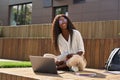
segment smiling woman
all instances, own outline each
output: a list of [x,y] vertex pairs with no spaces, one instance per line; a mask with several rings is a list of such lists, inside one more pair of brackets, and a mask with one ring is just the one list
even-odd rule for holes
[[28,61],[0,61],[0,68],[9,68],[22,67],[31,67],[31,63]]
[[77,70],[83,70],[85,67],[87,62],[86,61],[84,57],[84,51],[85,53],[83,40],[81,34],[78,30],[77,31],[70,19],[64,14],[59,14],[58,16],[57,14],[53,21],[52,26],[52,40],[54,48],[56,52],[60,52],[60,55],[56,55],[58,56],[52,55],[50,56],[56,56],[53,58],[55,58],[55,62],[58,70],[69,70],[73,69],[72,66],[74,65],[70,66],[66,64],[74,55],[76,55],[80,56],[82,60],[78,60],[78,61],[75,66],[78,67],[77,65],[80,64],[79,61],[80,63],[81,61],[81,66],[79,66],[84,68],[80,69]]

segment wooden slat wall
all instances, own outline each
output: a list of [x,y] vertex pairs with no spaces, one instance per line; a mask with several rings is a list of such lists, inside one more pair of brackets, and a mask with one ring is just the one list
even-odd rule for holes
[[[21,60],[29,60],[29,55],[43,55],[44,53],[48,53],[59,54],[55,52],[51,43],[50,36],[51,38],[50,30],[51,32],[51,24],[35,24],[33,25],[26,25],[20,26],[14,27],[16,26],[10,26],[0,27],[2,30],[2,35],[5,37],[0,38],[0,58],[14,59]],[[120,34],[120,20],[114,20],[112,21],[105,21],[87,22],[74,22],[75,27],[80,31],[84,39],[86,53],[85,56],[87,60],[88,64],[87,67],[96,68],[103,68],[106,61],[112,49],[116,47],[120,47],[120,35],[117,34]]]
[[[0,58],[14,59],[21,60],[29,60],[29,55],[43,55],[45,53],[50,53],[57,54],[59,53],[55,53],[55,52],[51,43],[51,42],[50,38],[1,38],[0,41],[0,47],[1,45],[0,54]],[[120,47],[120,39],[84,39],[85,48],[86,54],[85,52],[85,56],[87,60],[87,67],[94,68],[103,68],[106,61],[107,60],[110,53],[112,49],[114,49],[116,47]]]
[[30,37],[43,37],[41,38],[46,37],[48,37],[46,38],[50,37],[50,32],[51,28],[50,30],[51,26],[50,24],[36,24],[34,25],[30,25],[16,26],[17,27],[13,26],[8,26],[2,27],[2,36],[5,37],[23,37],[21,38]]
[[120,35],[118,35],[120,32],[120,27],[119,29],[120,23],[120,21],[118,20],[115,20],[111,21],[103,21],[89,22],[78,22],[74,23],[77,29],[82,33],[84,39],[85,38],[89,39],[88,38],[90,39],[97,38],[103,38],[101,39],[108,38],[120,38]]
[[[80,31],[84,39],[85,38],[89,39],[98,38],[120,38],[120,35],[118,35],[120,32],[120,20],[114,20],[112,21],[104,21],[88,22],[74,22],[75,27]],[[35,25],[30,25],[16,26],[18,27],[12,26],[6,26],[2,28],[2,35],[5,37],[47,37],[47,38],[51,36],[50,32],[51,30],[51,24],[33,24]]]

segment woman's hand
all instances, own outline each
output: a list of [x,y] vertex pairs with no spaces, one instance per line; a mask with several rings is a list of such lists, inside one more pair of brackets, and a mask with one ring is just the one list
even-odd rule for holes
[[66,56],[66,60],[70,59],[73,55],[74,54],[69,54]]
[[76,53],[81,56],[83,55],[83,52],[81,51]]
[[56,66],[57,70],[69,70],[69,68],[67,66],[65,61],[56,61]]

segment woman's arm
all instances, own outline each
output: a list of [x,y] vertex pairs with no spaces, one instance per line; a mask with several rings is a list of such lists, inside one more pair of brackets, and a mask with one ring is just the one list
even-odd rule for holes
[[76,31],[76,36],[75,34],[77,44],[77,48],[78,48],[77,54],[82,55],[84,55],[85,50],[84,49],[84,44],[83,39],[80,32],[78,31]]

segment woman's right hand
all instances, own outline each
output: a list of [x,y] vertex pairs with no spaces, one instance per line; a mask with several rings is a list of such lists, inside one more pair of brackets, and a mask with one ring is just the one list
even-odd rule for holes
[[73,55],[74,54],[69,54],[66,56],[66,60],[70,59]]

